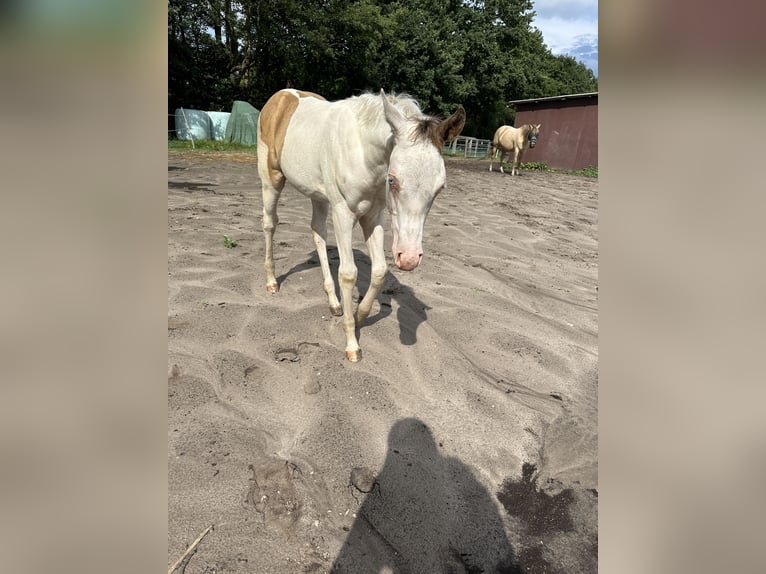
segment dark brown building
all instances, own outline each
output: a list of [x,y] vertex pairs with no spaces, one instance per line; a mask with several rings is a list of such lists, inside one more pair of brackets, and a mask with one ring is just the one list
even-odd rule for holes
[[598,92],[588,93],[512,101],[508,103],[516,109],[514,126],[519,127],[526,124],[542,124],[536,147],[526,151],[522,162],[543,162],[553,169],[580,169],[598,166]]

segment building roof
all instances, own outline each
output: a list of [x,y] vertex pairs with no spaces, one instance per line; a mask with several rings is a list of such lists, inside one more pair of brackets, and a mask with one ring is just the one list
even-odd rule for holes
[[508,101],[508,105],[524,103],[534,103],[552,101],[560,101],[574,99],[581,99],[598,97],[598,92],[592,92],[588,93],[572,94],[565,95],[517,100]]

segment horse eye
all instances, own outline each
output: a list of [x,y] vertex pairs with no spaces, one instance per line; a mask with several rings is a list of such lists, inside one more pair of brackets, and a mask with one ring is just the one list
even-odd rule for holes
[[390,186],[394,186],[396,182],[395,178],[393,176],[389,176],[388,179],[388,185]]

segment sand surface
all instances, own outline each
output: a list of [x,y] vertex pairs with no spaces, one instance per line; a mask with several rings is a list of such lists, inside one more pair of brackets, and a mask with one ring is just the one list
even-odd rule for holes
[[[447,159],[447,190],[437,198],[426,223],[423,264],[410,273],[392,266],[390,229],[386,229],[387,280],[369,318],[359,330],[363,361],[347,363],[340,319],[330,315],[309,228],[310,202],[289,187],[282,193],[275,244],[276,273],[282,290],[274,295],[265,292],[260,186],[253,154],[168,152],[168,565],[172,565],[208,526],[214,526],[176,572],[322,573],[597,572],[598,180],[585,177],[523,171],[520,177],[487,172],[488,161]],[[369,280],[369,260],[358,228],[354,245],[359,274],[358,292],[364,293]],[[338,262],[330,221],[329,256],[335,272]],[[228,249],[224,234],[238,243]]]

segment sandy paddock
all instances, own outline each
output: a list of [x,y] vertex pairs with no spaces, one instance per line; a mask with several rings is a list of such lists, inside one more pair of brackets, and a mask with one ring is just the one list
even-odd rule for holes
[[[487,160],[447,159],[448,188],[436,201],[425,226],[423,263],[414,272],[400,272],[391,264],[390,229],[386,229],[387,281],[370,317],[359,330],[363,361],[347,363],[340,320],[329,313],[309,228],[310,202],[288,187],[281,197],[275,254],[280,293],[265,292],[260,187],[253,153],[168,152],[168,565],[172,565],[207,527],[214,526],[176,571],[282,573],[325,572],[537,572],[560,573],[596,572],[597,557],[598,180],[585,177],[523,171],[519,177],[487,172]],[[369,262],[358,228],[354,240],[362,294],[369,281]],[[330,232],[330,261],[337,270],[337,252]],[[224,234],[238,243],[227,249]]]

